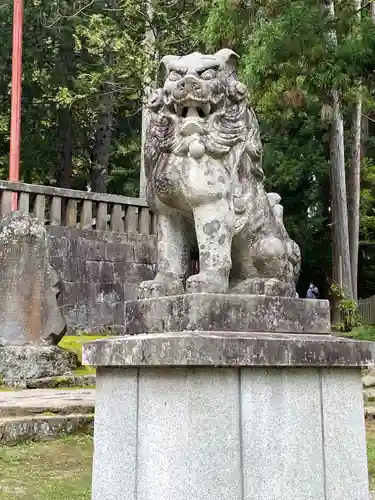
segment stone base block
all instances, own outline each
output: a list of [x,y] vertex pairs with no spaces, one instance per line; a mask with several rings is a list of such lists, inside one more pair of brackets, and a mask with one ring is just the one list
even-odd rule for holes
[[205,500],[365,500],[369,499],[362,391],[359,369],[284,368],[212,368],[144,368],[138,369],[102,368],[98,369],[95,423],[95,447],[93,473],[93,500],[179,500],[183,498]]
[[227,334],[200,332],[187,332],[180,334],[153,334],[107,339],[84,344],[83,355],[84,363],[97,365],[97,373],[92,500],[179,500],[184,499],[219,500],[368,500],[369,496],[362,388],[360,367],[374,360],[374,344],[332,338],[322,335],[309,336],[278,334]]
[[7,381],[7,385],[17,385],[17,382],[22,380],[58,376],[66,374],[78,368],[80,364],[78,357],[73,353],[62,349],[56,346],[6,346],[0,348],[0,377]]
[[325,300],[310,300],[256,295],[218,294],[198,293],[139,300],[127,302],[125,306],[125,324],[126,334],[131,335],[143,333],[156,333],[190,331],[268,332],[287,333],[325,334],[330,333],[330,309],[329,302]]

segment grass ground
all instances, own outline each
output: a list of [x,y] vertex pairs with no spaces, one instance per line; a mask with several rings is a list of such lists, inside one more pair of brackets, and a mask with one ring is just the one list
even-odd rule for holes
[[371,423],[366,426],[367,440],[367,444],[368,464],[370,480],[370,486],[371,490],[375,490],[375,424]]
[[352,330],[351,332],[347,333],[337,332],[336,335],[351,338],[358,340],[373,341],[375,341],[375,325],[370,326],[368,325],[364,325],[366,326],[359,327]]
[[92,438],[88,436],[74,436],[52,441],[22,444],[14,447],[0,447],[0,500],[89,500],[91,487]]
[[[88,436],[74,436],[54,441],[22,444],[15,447],[0,447],[0,500],[90,500],[91,480],[91,466],[93,447],[92,438]],[[375,490],[375,422],[367,426],[367,443],[369,467],[369,471],[372,489]]]

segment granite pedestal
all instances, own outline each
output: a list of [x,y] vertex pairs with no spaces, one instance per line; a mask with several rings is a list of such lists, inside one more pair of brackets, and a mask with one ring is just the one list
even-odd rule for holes
[[[83,363],[98,366],[95,423],[95,448],[93,470],[93,500],[240,500],[368,500],[368,480],[362,393],[360,368],[374,359],[374,349],[371,343],[342,339],[314,331],[314,321],[306,334],[232,331],[226,330],[224,321],[221,331],[186,330],[125,336],[86,343],[83,349]],[[317,310],[325,311],[326,303],[315,303]],[[166,311],[168,326],[174,313]],[[284,319],[275,319],[276,331]]]

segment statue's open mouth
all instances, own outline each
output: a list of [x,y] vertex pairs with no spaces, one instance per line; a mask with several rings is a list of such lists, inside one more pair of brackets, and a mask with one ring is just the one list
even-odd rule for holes
[[211,103],[206,103],[186,102],[182,103],[174,102],[173,105],[174,110],[177,115],[183,118],[202,118],[202,119],[206,118],[210,115],[211,111]]

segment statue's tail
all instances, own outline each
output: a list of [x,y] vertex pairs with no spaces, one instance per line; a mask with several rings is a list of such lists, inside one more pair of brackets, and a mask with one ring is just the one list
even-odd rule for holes
[[276,193],[267,193],[267,195],[271,208],[272,211],[277,221],[283,228],[285,230],[284,224],[283,221],[283,208],[281,204],[280,205],[281,197],[281,196]]
[[276,221],[279,225],[287,242],[288,252],[289,256],[289,260],[293,267],[293,274],[298,276],[300,269],[301,254],[299,246],[291,239],[285,227],[283,219],[283,208],[281,204],[280,205],[281,197],[276,193],[267,193],[268,200]]

